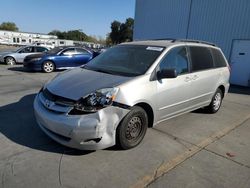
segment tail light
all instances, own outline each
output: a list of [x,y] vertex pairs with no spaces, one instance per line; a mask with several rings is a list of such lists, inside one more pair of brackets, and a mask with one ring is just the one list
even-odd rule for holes
[[231,67],[229,63],[227,66],[230,73],[231,73]]

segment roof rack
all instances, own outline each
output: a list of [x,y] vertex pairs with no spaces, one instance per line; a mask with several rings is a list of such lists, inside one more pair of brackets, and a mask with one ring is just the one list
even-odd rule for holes
[[205,44],[213,46],[216,46],[216,44],[200,40],[187,39],[183,39],[169,38],[158,38],[154,39],[145,39],[148,40],[158,40],[156,41],[161,40],[167,40],[173,42],[171,43],[178,42],[190,42],[194,43]]
[[184,39],[173,39],[172,42],[190,42],[204,44],[215,46],[217,46],[213,43],[207,42],[206,41],[198,40]]
[[156,39],[151,39],[154,40],[172,40],[170,41],[178,40],[174,38],[158,38]]

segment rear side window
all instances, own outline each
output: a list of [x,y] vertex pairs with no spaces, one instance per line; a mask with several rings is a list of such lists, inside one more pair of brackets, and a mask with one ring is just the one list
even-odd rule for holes
[[34,47],[36,48],[36,52],[44,52],[49,51],[45,48],[41,47]]
[[27,47],[23,49],[22,48],[21,53],[30,53],[34,52],[34,48],[32,47]]
[[192,71],[199,71],[209,69],[214,67],[213,62],[213,60],[210,49],[209,49],[205,47],[190,47],[190,53],[192,64]]
[[215,67],[219,68],[217,67],[226,67],[227,65],[227,64],[222,54],[219,50],[215,49],[211,49],[212,53],[215,66]]
[[89,55],[89,53],[84,49],[80,48],[76,48],[76,54],[84,54]]
[[64,50],[62,54],[65,55],[69,56],[72,55],[76,54],[76,52],[74,48],[67,48],[69,49]]

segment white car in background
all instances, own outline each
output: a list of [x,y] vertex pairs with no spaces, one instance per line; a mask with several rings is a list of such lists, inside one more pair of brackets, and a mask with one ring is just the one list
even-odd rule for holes
[[40,46],[45,47],[49,49],[51,49],[55,48],[55,45],[51,42],[36,42],[32,45],[36,46]]
[[17,63],[23,63],[24,59],[26,56],[38,53],[43,53],[48,51],[50,49],[45,47],[39,46],[24,46],[26,47],[22,47],[14,51],[4,52],[0,53],[0,62],[3,62],[8,65],[13,65]]

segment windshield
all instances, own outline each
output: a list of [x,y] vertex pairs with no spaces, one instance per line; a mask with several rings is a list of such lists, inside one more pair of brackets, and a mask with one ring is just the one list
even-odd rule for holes
[[51,54],[56,54],[60,52],[63,48],[64,47],[56,47],[52,49],[46,52],[46,53]]
[[12,51],[12,52],[16,52],[17,53],[26,47],[21,47],[17,49]]
[[160,55],[164,48],[160,47],[145,46],[137,45],[120,45],[109,49],[93,59],[86,65],[83,68],[106,73],[119,75],[126,76],[136,76],[144,74],[157,58]]

